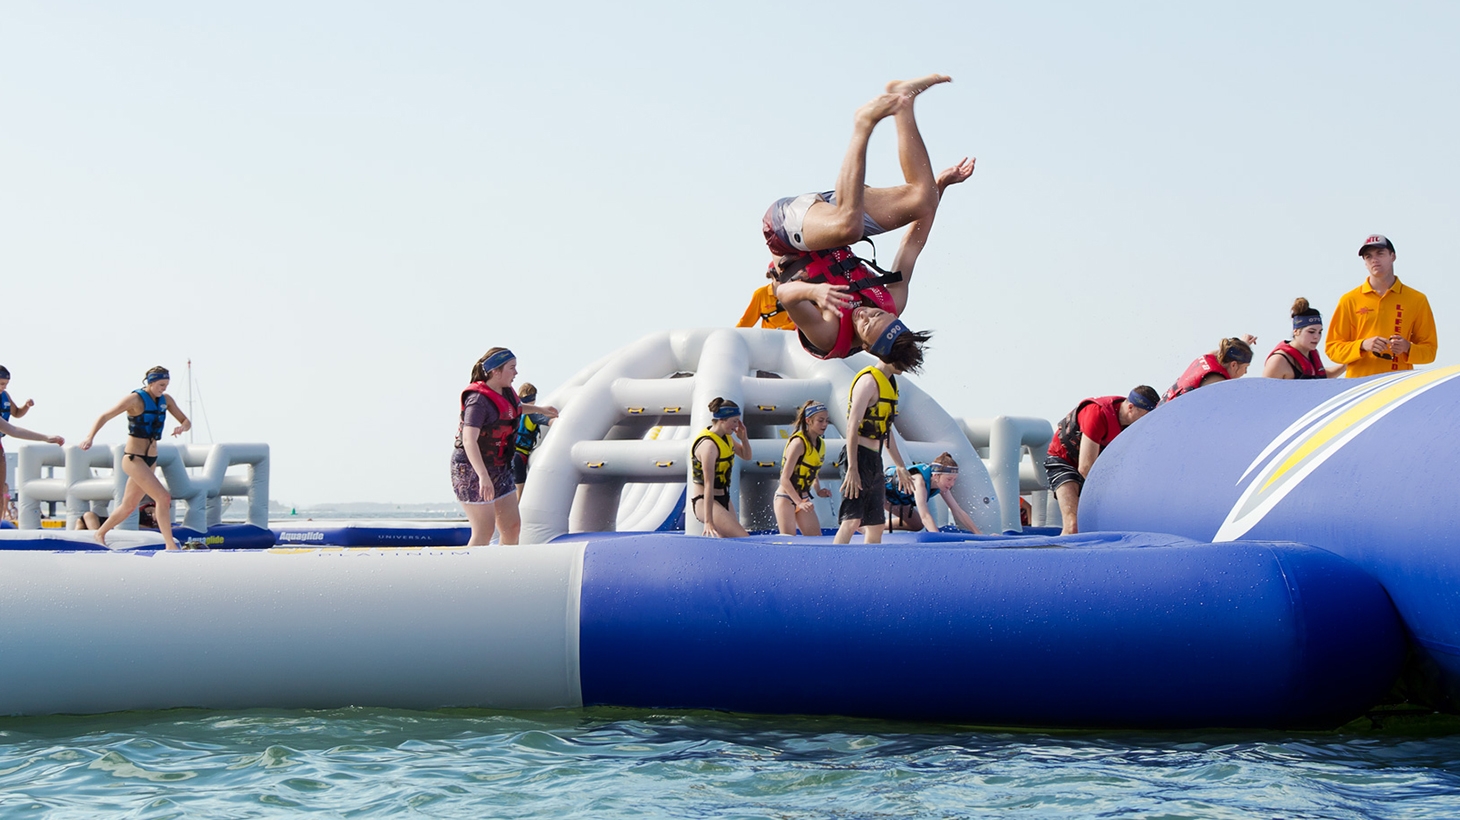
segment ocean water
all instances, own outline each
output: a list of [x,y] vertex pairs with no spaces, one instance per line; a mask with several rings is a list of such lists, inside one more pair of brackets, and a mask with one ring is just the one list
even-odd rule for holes
[[0,817],[252,818],[315,815],[324,817],[615,818],[936,818],[1008,816],[1039,818],[1460,818],[1460,718],[1384,716],[1377,727],[1365,719],[1335,732],[1063,732],[1013,731],[861,720],[610,709],[504,713],[347,709],[326,711],[136,712],[96,717],[0,718]]

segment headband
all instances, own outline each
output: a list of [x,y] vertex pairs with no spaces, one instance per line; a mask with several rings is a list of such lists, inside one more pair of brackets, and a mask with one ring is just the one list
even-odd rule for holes
[[1253,355],[1250,347],[1246,349],[1233,345],[1227,352],[1227,356],[1231,361],[1239,363],[1251,363]]
[[1156,408],[1156,402],[1152,401],[1138,389],[1131,391],[1126,400],[1132,405],[1140,409],[1150,412]]
[[935,462],[929,465],[931,473],[936,474],[951,474],[955,475],[959,473],[959,468],[955,465],[946,465]]
[[149,373],[145,377],[145,383],[151,384],[157,381],[170,379],[170,374],[166,371]]
[[524,403],[532,403],[537,398],[537,393],[533,393],[523,394],[519,394],[519,400]]
[[829,410],[826,405],[821,403],[814,403],[807,406],[803,414],[803,418],[808,420],[817,413],[825,413]]
[[893,343],[899,335],[909,331],[909,328],[898,319],[894,319],[869,349],[872,354],[881,358],[889,354]]
[[718,420],[741,416],[741,410],[737,407],[731,404],[724,404],[712,412],[712,418]]
[[1323,323],[1321,314],[1316,311],[1312,313],[1298,315],[1292,317],[1294,332],[1298,331],[1310,325],[1317,325],[1321,326]]
[[480,362],[483,372],[486,373],[501,367],[517,357],[509,350],[503,349],[485,358]]

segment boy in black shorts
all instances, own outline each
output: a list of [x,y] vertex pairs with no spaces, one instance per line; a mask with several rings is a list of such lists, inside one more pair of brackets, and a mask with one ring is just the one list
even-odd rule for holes
[[833,543],[847,544],[859,527],[863,529],[865,543],[880,543],[885,526],[885,488],[881,452],[885,445],[896,467],[896,480],[904,492],[912,492],[911,479],[891,431],[897,414],[898,390],[895,376],[903,371],[895,364],[879,361],[876,365],[865,368],[854,378],[850,392],[848,423],[847,473],[842,486],[843,500],[839,512],[840,525]]

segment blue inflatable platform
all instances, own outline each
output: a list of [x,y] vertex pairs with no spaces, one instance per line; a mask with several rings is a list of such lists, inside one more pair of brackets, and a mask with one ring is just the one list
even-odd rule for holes
[[1282,381],[1250,378],[1213,385],[1182,397],[1149,414],[1101,455],[1083,491],[1080,512],[1081,529],[1137,529],[1169,532],[1201,541],[1242,539],[1302,541],[1340,555],[1375,578],[1392,599],[1415,651],[1414,677],[1423,681],[1422,689],[1408,694],[1447,711],[1460,711],[1460,544],[1456,468],[1460,461],[1460,427],[1455,424],[1455,408],[1460,405],[1460,365],[1356,380]]

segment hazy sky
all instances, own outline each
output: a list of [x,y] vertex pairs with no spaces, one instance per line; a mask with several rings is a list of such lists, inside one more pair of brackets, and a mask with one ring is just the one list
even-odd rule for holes
[[[1288,306],[1302,294],[1326,313],[1364,276],[1356,248],[1368,232],[1384,232],[1397,244],[1399,277],[1429,294],[1441,335],[1438,365],[1460,362],[1457,122],[1460,4],[1256,3],[708,3],[0,2],[0,249],[5,327],[0,362],[12,369],[11,396],[38,402],[22,425],[77,439],[155,363],[173,368],[172,395],[185,398],[188,357],[204,400],[197,440],[266,441],[273,447],[272,496],[287,503],[450,500],[447,464],[460,391],[476,358],[495,344],[517,351],[522,378],[551,389],[606,352],[662,329],[734,323],[766,267],[758,220],[772,199],[831,186],[850,133],[851,113],[892,79],[942,71],[956,80],[919,98],[917,115],[936,165],[977,156],[975,178],[948,194],[917,272],[905,321],[937,332],[921,384],[957,416],[1061,416],[1080,399],[1148,383],[1161,390],[1222,336],[1254,332],[1262,355],[1289,332]],[[868,183],[899,182],[890,121],[873,138]],[[125,421],[116,419],[99,440],[120,442]],[[897,237],[878,243],[887,262]]]

